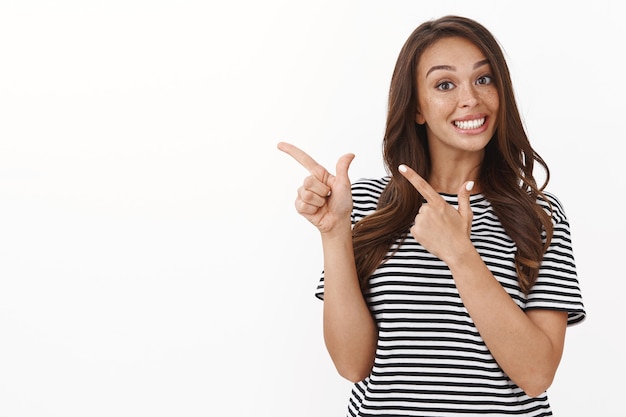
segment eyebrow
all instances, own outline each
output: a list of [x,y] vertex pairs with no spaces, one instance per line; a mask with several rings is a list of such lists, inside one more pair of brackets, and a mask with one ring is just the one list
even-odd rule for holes
[[[428,70],[426,74],[426,78],[431,72],[438,70],[441,70],[456,71],[456,67],[449,65],[435,65]],[[473,69],[476,69],[486,64],[489,64],[489,61],[486,59],[477,62],[474,64]]]

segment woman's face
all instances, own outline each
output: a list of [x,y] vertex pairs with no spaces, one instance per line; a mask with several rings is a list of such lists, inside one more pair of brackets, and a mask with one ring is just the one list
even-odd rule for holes
[[482,152],[495,132],[499,102],[498,92],[492,78],[492,69],[486,58],[479,48],[465,38],[451,37],[439,40],[424,51],[419,60],[417,71],[418,110],[415,121],[426,126],[430,151],[449,156],[451,151],[457,154]]

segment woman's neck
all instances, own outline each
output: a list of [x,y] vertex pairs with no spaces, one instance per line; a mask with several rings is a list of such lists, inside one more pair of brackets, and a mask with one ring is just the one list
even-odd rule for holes
[[475,184],[472,192],[477,193],[481,192],[481,185],[479,180],[479,176],[482,160],[482,158],[467,158],[457,159],[452,158],[440,161],[432,161],[431,172],[428,181],[433,188],[440,193],[453,194],[457,194],[463,184],[469,181],[474,181]]

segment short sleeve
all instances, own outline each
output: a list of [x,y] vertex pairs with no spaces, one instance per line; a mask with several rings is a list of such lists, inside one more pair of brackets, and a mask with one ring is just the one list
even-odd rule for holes
[[319,281],[315,292],[315,295],[318,299],[323,300],[324,300],[324,281],[323,270],[322,272],[322,276]]
[[529,293],[525,309],[544,309],[568,312],[568,325],[573,325],[581,322],[587,317],[578,280],[575,263],[570,232],[570,226],[562,206],[558,199],[553,194],[545,193],[552,206],[552,217],[554,228],[552,239],[541,264],[537,281]]

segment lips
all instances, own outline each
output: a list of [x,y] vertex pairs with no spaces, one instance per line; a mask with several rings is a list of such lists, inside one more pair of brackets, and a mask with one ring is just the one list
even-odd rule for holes
[[458,128],[464,130],[470,130],[479,128],[484,125],[486,119],[487,118],[483,117],[478,119],[468,120],[458,121],[454,121],[454,125]]

